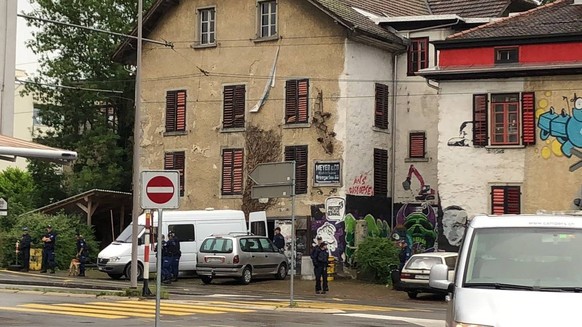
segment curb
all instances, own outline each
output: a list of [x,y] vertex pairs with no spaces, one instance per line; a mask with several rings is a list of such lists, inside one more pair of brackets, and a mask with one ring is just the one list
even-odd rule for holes
[[32,282],[33,281],[9,280],[0,280],[0,284],[11,285],[39,286],[52,287],[74,288],[83,289],[99,290],[116,291],[122,291],[126,288],[117,287],[113,286],[105,286],[85,284],[77,283],[55,282],[36,281]]

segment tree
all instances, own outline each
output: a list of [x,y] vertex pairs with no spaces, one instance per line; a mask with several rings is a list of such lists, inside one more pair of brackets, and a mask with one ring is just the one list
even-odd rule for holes
[[0,197],[6,200],[8,204],[8,215],[0,219],[1,230],[5,230],[9,229],[14,225],[16,217],[23,213],[33,209],[37,204],[38,200],[35,184],[30,173],[14,167],[9,167],[0,173]]
[[[94,188],[99,188],[129,191],[131,187],[132,165],[132,145],[134,106],[134,76],[131,70],[110,60],[110,56],[122,39],[111,35],[64,25],[29,19],[28,24],[39,28],[27,45],[36,54],[40,56],[39,76],[26,86],[27,92],[32,92],[39,103],[39,116],[46,127],[41,131],[36,131],[35,141],[50,146],[77,151],[79,159],[70,166],[63,169],[58,165],[32,160],[29,167],[42,195],[42,204]],[[27,15],[44,19],[86,26],[123,33],[129,31],[135,19],[137,6],[135,0],[93,0],[71,1],[35,0],[38,7]],[[69,88],[51,87],[46,85],[63,85]]]

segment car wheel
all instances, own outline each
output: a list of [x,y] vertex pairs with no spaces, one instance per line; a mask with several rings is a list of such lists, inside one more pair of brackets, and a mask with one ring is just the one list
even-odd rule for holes
[[121,278],[123,275],[124,274],[120,274],[108,273],[109,277],[115,280],[117,280],[121,279]]
[[252,278],[252,273],[251,268],[247,266],[243,270],[241,278],[239,280],[241,284],[247,285],[251,282]]
[[[140,263],[138,263],[137,278],[138,280],[142,280],[143,279],[144,271],[143,265]],[[130,279],[131,277],[131,263],[127,265],[125,269],[125,273],[124,273],[127,279]]]
[[280,280],[284,280],[287,276],[287,266],[285,263],[281,263],[278,268],[277,274],[275,276],[276,279]]
[[416,299],[418,294],[417,292],[407,292],[409,298],[412,299]]
[[201,276],[201,279],[203,283],[207,285],[211,283],[212,281],[212,277],[210,276]]

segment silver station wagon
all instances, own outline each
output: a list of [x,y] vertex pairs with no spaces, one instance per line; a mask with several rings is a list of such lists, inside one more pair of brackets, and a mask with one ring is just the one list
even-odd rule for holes
[[228,235],[214,235],[206,238],[201,245],[198,255],[196,271],[205,285],[211,283],[214,278],[236,278],[243,284],[247,284],[251,282],[252,278],[258,276],[272,276],[278,279],[285,279],[288,272],[289,263],[285,254],[279,251],[269,238],[262,236],[226,234]]

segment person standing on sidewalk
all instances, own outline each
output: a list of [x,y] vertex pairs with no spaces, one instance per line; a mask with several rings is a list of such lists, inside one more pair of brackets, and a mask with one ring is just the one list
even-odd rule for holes
[[177,281],[179,273],[179,263],[181,255],[180,243],[174,232],[170,230],[169,235],[168,245],[169,251],[171,258],[170,267],[171,265],[171,277],[173,281]]
[[29,270],[30,260],[30,255],[31,237],[28,232],[28,228],[24,226],[23,231],[23,232],[20,243],[20,252],[21,250],[23,260],[22,267],[21,271],[26,272],[30,271]]
[[54,233],[51,224],[46,226],[47,233],[41,239],[44,244],[42,255],[41,273],[46,273],[49,268],[52,275],[55,273],[56,264],[55,261],[55,250],[56,234]]
[[276,227],[274,231],[273,242],[279,251],[280,250],[285,248],[285,239],[283,235],[281,233],[281,229],[280,227]]
[[316,251],[316,259],[314,265],[316,282],[315,289],[317,294],[324,294],[329,291],[328,284],[327,276],[328,256],[327,242],[321,242],[319,245],[319,250]]
[[78,276],[83,277],[85,276],[85,267],[86,261],[88,257],[88,246],[85,240],[82,235],[78,234],[77,235],[77,240],[76,244],[77,248],[77,257],[79,260],[79,272]]

